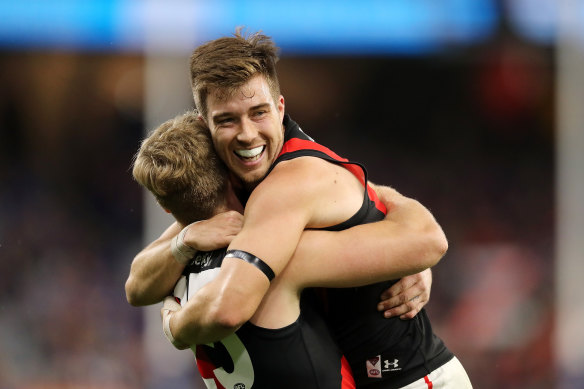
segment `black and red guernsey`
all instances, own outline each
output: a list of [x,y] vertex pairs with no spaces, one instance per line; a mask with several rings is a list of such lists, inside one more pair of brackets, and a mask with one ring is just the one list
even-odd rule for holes
[[[425,310],[421,311],[414,319],[402,321],[398,318],[384,319],[376,309],[381,292],[398,280],[394,280],[358,288],[326,289],[327,301],[324,309],[312,289],[302,292],[300,317],[293,323],[281,329],[266,329],[247,323],[235,333],[219,342],[194,347],[198,368],[208,388],[262,389],[267,388],[352,389],[357,382],[357,388],[398,388],[423,377],[431,371],[450,360],[453,356],[440,339],[433,334]],[[360,210],[345,222],[324,229],[328,230],[342,230],[356,225],[382,220],[387,210],[368,185],[366,169],[362,165],[340,157],[327,148],[313,141],[286,115],[284,120],[285,134],[283,149],[270,169],[280,162],[300,157],[317,157],[343,166],[353,173],[367,189]],[[175,295],[184,303],[217,274],[225,254],[225,249],[211,252],[199,252],[185,270],[175,290]]]
[[[326,317],[333,336],[350,364],[357,387],[393,389],[401,387],[422,378],[454,357],[453,353],[446,347],[442,340],[433,333],[426,311],[422,309],[414,319],[401,321],[398,317],[386,319],[376,308],[382,292],[399,280],[392,280],[356,288],[326,289]],[[284,145],[272,168],[279,162],[301,157],[317,157],[343,166],[353,173],[366,188],[362,207],[354,216],[342,223],[323,229],[330,230],[340,230],[383,219],[387,210],[367,183],[367,173],[364,166],[340,157],[327,148],[315,142],[301,130],[297,124],[286,115],[284,119],[285,133]]]

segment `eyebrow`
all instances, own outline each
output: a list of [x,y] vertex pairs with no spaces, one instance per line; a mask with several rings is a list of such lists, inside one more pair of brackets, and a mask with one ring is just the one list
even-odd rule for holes
[[[213,122],[216,123],[222,119],[234,116],[235,115],[231,112],[222,112],[217,114],[212,117]],[[264,108],[268,108],[270,107],[270,103],[262,103],[257,105],[256,105],[249,108],[248,111],[252,111]]]
[[233,113],[228,112],[224,112],[213,116],[212,119],[214,123],[216,123],[222,120],[222,119],[227,118],[234,115],[231,114]]
[[270,103],[261,103],[263,104],[259,104],[250,108],[250,111],[256,110],[258,109],[265,108],[270,106]]

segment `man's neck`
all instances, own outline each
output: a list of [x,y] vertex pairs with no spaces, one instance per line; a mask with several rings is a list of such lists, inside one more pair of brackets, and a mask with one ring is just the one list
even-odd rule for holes
[[236,196],[244,207],[250,195],[253,188],[249,188],[237,177],[230,171],[229,178],[234,192],[235,192]]

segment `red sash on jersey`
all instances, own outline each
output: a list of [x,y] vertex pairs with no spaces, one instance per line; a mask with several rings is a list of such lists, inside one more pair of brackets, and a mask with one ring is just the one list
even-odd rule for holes
[[[302,150],[316,150],[339,162],[343,163],[343,166],[359,179],[359,180],[365,186],[365,176],[364,172],[360,166],[352,163],[347,159],[339,156],[328,148],[310,140],[305,140],[297,138],[292,138],[285,142],[281,151],[278,157],[291,152]],[[374,202],[376,208],[383,213],[387,215],[387,210],[384,204],[378,198],[374,190],[367,184],[366,187],[369,198]]]

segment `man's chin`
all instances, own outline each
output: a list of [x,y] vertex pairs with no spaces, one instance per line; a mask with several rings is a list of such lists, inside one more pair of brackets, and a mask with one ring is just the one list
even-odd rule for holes
[[264,175],[254,174],[248,174],[244,175],[240,175],[239,178],[244,187],[249,191],[253,190],[262,181],[264,177]]
[[254,189],[265,177],[269,168],[265,166],[257,166],[253,169],[247,170],[242,169],[232,170],[244,187],[250,191]]
[[262,180],[260,179],[247,179],[249,180],[244,180],[243,183],[244,187],[250,192],[254,189],[260,184]]

